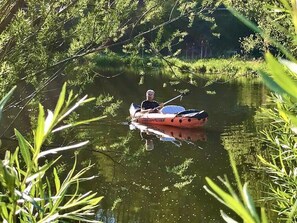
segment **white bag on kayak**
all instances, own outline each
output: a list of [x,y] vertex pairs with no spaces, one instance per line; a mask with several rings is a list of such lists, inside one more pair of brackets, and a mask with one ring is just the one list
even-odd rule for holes
[[185,108],[181,106],[173,105],[169,105],[165,106],[161,109],[160,110],[161,113],[166,114],[176,114],[180,112],[185,111]]

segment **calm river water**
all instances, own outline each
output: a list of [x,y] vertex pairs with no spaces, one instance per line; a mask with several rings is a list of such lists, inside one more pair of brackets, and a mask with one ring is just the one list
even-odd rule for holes
[[[94,165],[91,174],[99,176],[94,180],[84,185],[84,189],[90,189],[105,197],[97,211],[96,218],[105,222],[129,223],[174,222],[224,222],[220,216],[219,210],[223,209],[228,213],[230,212],[202,188],[206,184],[205,177],[210,177],[218,182],[217,177],[227,175],[229,179],[233,180],[233,174],[230,165],[228,151],[233,154],[242,173],[246,177],[249,173],[249,165],[254,161],[254,155],[256,134],[255,115],[260,106],[265,100],[266,91],[262,84],[256,83],[214,83],[206,87],[198,81],[198,86],[194,86],[184,82],[173,82],[160,75],[151,76],[147,75],[142,81],[138,75],[123,74],[113,78],[105,78],[99,77],[83,91],[91,96],[108,95],[113,96],[115,100],[123,100],[118,113],[114,118],[110,116],[96,123],[78,128],[69,133],[63,140],[69,142],[73,141],[77,138],[91,140],[90,145],[79,152],[79,161],[82,166],[91,161]],[[188,89],[190,94],[184,97],[182,101],[178,100],[171,103],[186,107],[206,110],[209,115],[209,121],[205,127],[195,130],[165,129],[172,135],[177,136],[175,141],[153,135],[149,136],[154,146],[147,149],[145,137],[138,129],[132,129],[129,125],[129,107],[132,102],[139,103],[145,98],[145,91],[150,88],[156,91],[156,101],[165,101],[179,94],[176,90]],[[101,107],[90,106],[81,111],[81,118],[90,118],[101,114]],[[66,153],[64,159],[65,164],[70,166],[73,159],[73,154]],[[257,185],[250,183],[252,187]],[[140,86],[139,82],[143,82]]]

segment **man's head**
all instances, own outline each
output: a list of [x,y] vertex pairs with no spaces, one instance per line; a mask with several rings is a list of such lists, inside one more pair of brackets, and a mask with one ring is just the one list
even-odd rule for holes
[[154,90],[149,89],[151,90],[147,90],[146,95],[147,100],[152,101],[154,98],[155,93]]

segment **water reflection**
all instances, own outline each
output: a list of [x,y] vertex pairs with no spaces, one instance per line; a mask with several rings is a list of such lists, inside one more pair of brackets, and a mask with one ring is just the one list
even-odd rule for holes
[[[146,82],[141,87],[131,76],[127,77],[110,80],[98,80],[90,94],[94,96],[99,95],[98,86],[101,86],[100,91],[114,95],[117,99],[124,100],[117,117],[103,121],[95,127],[96,131],[91,130],[89,134],[97,148],[109,148],[108,156],[98,152],[93,158],[103,179],[97,181],[98,193],[105,196],[101,207],[104,211],[103,217],[114,219],[119,223],[168,222],[223,222],[219,210],[221,209],[230,214],[219,202],[205,192],[203,188],[206,176],[215,179],[226,174],[231,182],[233,174],[230,167],[227,149],[238,148],[238,154],[242,145],[236,139],[245,138],[245,148],[251,148],[255,134],[243,134],[234,130],[244,128],[246,133],[255,131],[253,120],[255,112],[264,101],[262,84],[247,84],[247,87],[239,84],[214,84],[206,88],[189,86],[183,83],[173,87],[163,87],[164,77],[152,76],[146,76]],[[148,87],[160,92],[159,100],[163,101],[171,97],[176,88],[189,88],[191,93],[178,104],[188,108],[206,108],[209,114],[209,122],[201,129],[182,129],[164,126],[145,127],[141,126],[122,125],[129,115],[129,107],[132,102],[142,101],[141,97]],[[124,82],[129,80],[129,88],[122,88]],[[206,94],[206,90],[214,90],[216,94]],[[86,153],[85,157],[90,157],[90,153]],[[89,185],[90,190],[95,186]],[[121,201],[114,205],[117,200]],[[253,179],[251,182],[256,183]]]
[[135,130],[139,130],[141,138],[145,141],[145,144],[146,150],[150,151],[154,149],[154,140],[158,140],[166,142],[169,142],[178,147],[182,146],[183,143],[192,144],[197,141],[206,141],[207,137],[204,129],[202,128],[189,129],[170,126],[160,125],[144,125],[139,123],[133,122],[129,125],[130,130],[134,131]]
[[[220,208],[229,213],[219,202],[205,192],[203,188],[206,176],[215,179],[226,174],[232,180],[232,170],[229,165],[229,158],[227,150],[236,156],[236,161],[238,165],[254,162],[252,148],[256,147],[254,140],[255,123],[252,122],[255,112],[264,101],[264,91],[261,84],[249,84],[242,86],[238,84],[214,84],[206,88],[202,86],[198,87],[189,86],[183,83],[178,85],[164,87],[165,78],[161,76],[145,76],[144,85],[138,86],[138,77],[127,74],[113,79],[97,79],[93,86],[89,86],[87,94],[96,97],[109,94],[123,102],[116,117],[111,117],[92,124],[71,130],[67,136],[62,135],[61,140],[65,144],[74,140],[84,140],[88,139],[92,142],[87,149],[81,150],[79,164],[91,162],[95,164],[92,175],[99,175],[92,183],[86,184],[83,189],[96,191],[104,197],[100,208],[97,212],[97,219],[106,222],[130,223],[161,222],[223,222],[219,212]],[[160,93],[160,101],[164,101],[175,94],[175,88],[189,88],[191,93],[178,104],[188,108],[206,108],[209,114],[209,120],[206,126],[201,129],[181,129],[173,127],[161,126],[146,128],[134,128],[130,130],[131,126],[119,124],[127,121],[129,107],[132,102],[141,101],[143,93],[149,88],[153,88]],[[101,114],[94,105],[79,113],[82,120],[97,116]],[[65,164],[73,162],[72,155],[67,153]],[[256,185],[256,181],[253,177],[250,181],[250,186]],[[206,94],[207,89],[216,92],[216,94]],[[251,170],[245,173],[250,177]],[[2,147],[6,148],[4,139]],[[26,124],[23,129],[28,129]]]

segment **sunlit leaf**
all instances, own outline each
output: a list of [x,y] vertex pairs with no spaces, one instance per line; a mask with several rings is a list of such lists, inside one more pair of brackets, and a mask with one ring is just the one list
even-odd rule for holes
[[293,206],[289,214],[289,216],[286,222],[289,223],[294,222],[295,217],[296,219],[297,209],[297,201],[296,198]]
[[231,7],[228,7],[228,10],[236,17],[248,27],[255,31],[255,32],[262,33],[263,31],[254,23],[249,20],[243,15],[241,14],[236,10]]
[[96,121],[100,120],[107,117],[108,116],[100,116],[102,117],[98,117],[90,119],[77,122],[65,125],[57,128],[52,131],[53,133],[56,132],[66,129],[70,127],[78,126],[79,125],[86,124]]
[[263,81],[268,88],[277,93],[283,95],[281,94],[286,94],[286,91],[281,88],[270,76],[269,74],[265,72],[260,70],[260,72],[259,70],[261,76],[263,80]]
[[48,134],[48,132],[52,126],[52,124],[54,116],[53,112],[49,110],[47,110],[48,112],[48,114],[45,121],[44,130],[44,135]]
[[296,76],[297,74],[297,64],[291,61],[283,59],[279,59],[280,63],[281,63],[287,67],[288,67],[290,71],[292,71]]
[[38,117],[37,128],[35,134],[35,148],[37,153],[38,153],[43,142],[44,130],[44,109],[42,105],[40,103],[39,106],[39,113]]
[[22,156],[23,157],[26,164],[28,168],[30,168],[32,164],[31,153],[30,154],[31,149],[29,144],[26,140],[20,133],[19,131],[15,129],[15,134],[17,138]]
[[297,100],[297,83],[289,76],[284,68],[284,66],[277,61],[270,53],[266,53],[265,56],[266,61],[268,65],[270,68],[270,72],[272,77],[276,84],[282,88],[286,93]]
[[27,194],[20,192],[22,191],[16,190],[15,189],[15,193],[19,196],[26,201],[27,201],[33,204],[35,208],[40,210],[41,212],[42,210],[42,209],[34,199],[34,198],[31,197]]
[[261,223],[268,223],[268,221],[265,210],[264,208],[261,208]]
[[56,105],[54,112],[54,120],[57,117],[60,112],[61,109],[63,105],[65,100],[66,90],[66,84],[65,82],[62,88],[61,92],[59,96],[59,98]]
[[279,0],[288,11],[289,9],[290,11],[291,7],[288,1],[286,0]]
[[239,223],[227,215],[224,211],[221,210],[220,212],[223,219],[228,223]]
[[61,190],[60,189],[61,184],[60,181],[59,176],[58,176],[56,168],[55,167],[53,172],[54,174],[54,179],[56,190],[57,191]]
[[38,178],[41,178],[49,168],[51,168],[53,165],[59,158],[56,159],[51,161],[39,168],[37,172],[33,173],[32,171],[31,173],[26,180],[26,183],[29,183]]
[[66,117],[71,113],[82,104],[86,101],[84,100],[87,100],[87,95],[84,96],[84,97],[77,102],[76,102],[74,106],[73,106],[64,114],[60,117],[58,121],[60,121]]
[[245,208],[241,202],[239,202],[231,196],[224,191],[210,179],[206,177],[206,180],[208,184],[215,193],[221,198],[222,198],[226,205],[236,213],[243,219],[247,222],[254,222],[253,218],[251,216],[247,210]]
[[251,196],[248,191],[247,183],[245,183],[243,187],[243,194],[246,205],[251,214],[255,220],[255,222],[260,223],[260,220],[257,212],[256,211],[254,202]]
[[16,88],[16,86],[14,86],[2,99],[0,102],[0,119],[1,121],[3,109],[5,105],[12,95],[14,91]]
[[295,115],[292,113],[287,111],[279,110],[282,112],[286,115],[287,119],[286,120],[288,123],[289,121],[290,120],[293,127],[297,127],[297,119],[296,115]]
[[73,145],[62,147],[57,148],[44,151],[39,153],[38,157],[37,158],[43,157],[49,154],[56,154],[58,152],[65,151],[67,150],[81,147],[89,143],[89,141],[83,141],[85,142],[78,143]]

